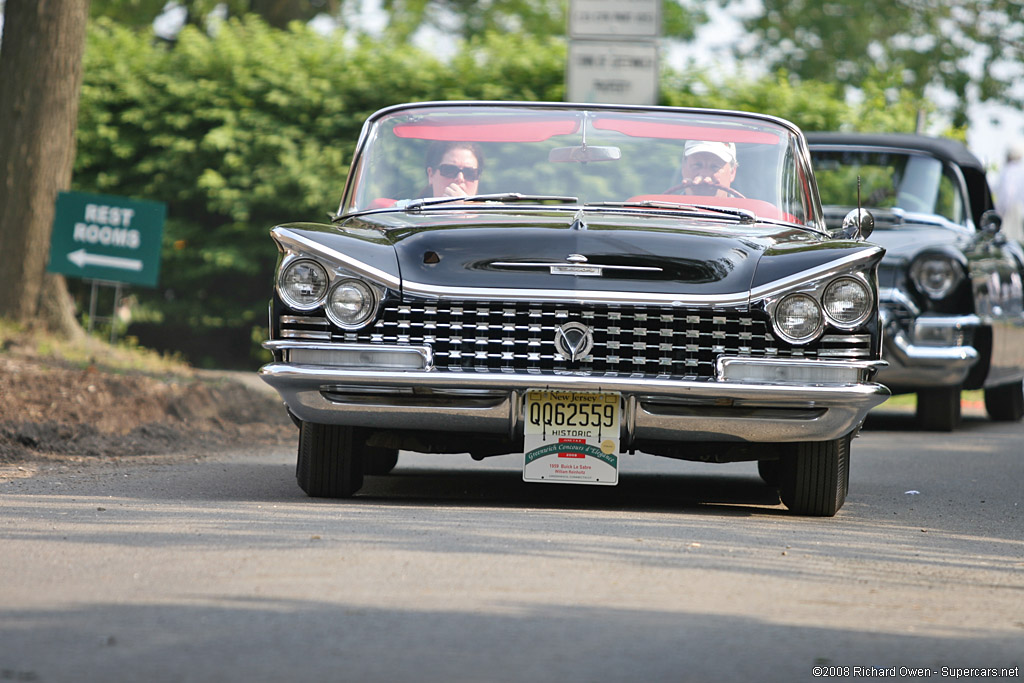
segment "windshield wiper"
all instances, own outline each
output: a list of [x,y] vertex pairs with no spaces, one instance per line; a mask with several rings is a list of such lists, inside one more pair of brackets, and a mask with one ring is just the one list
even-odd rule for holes
[[539,195],[516,193],[496,193],[465,196],[424,198],[412,200],[400,200],[390,208],[404,210],[416,210],[424,207],[451,203],[498,202],[540,202],[579,203],[579,198],[570,196]]
[[[710,205],[687,203],[680,203],[650,200],[632,202],[600,202],[586,205],[590,206],[613,207],[634,207],[668,209],[682,212],[688,217],[705,217],[705,212],[712,212],[737,218],[744,223],[751,223],[757,220],[756,213],[743,209]],[[693,211],[689,209],[695,209],[700,211]]]

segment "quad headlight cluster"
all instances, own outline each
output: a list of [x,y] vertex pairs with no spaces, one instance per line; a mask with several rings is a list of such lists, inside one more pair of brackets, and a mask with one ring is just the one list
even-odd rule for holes
[[314,260],[302,258],[293,261],[279,271],[277,289],[283,302],[291,308],[301,311],[309,311],[322,306],[329,320],[343,329],[359,329],[372,321],[379,305],[380,295],[376,288],[361,279],[336,273],[332,276],[324,266]]
[[794,293],[785,296],[776,303],[772,311],[773,327],[780,337],[792,343],[808,343],[820,336],[826,322],[840,329],[851,330],[864,323],[874,311],[874,296],[867,283],[856,277],[844,276],[833,280],[822,288],[815,291]]

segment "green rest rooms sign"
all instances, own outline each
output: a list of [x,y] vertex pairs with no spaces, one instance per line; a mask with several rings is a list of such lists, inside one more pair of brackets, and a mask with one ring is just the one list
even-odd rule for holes
[[57,199],[47,271],[83,278],[135,284],[153,287],[157,286],[160,266],[162,235],[167,205],[158,202],[79,192],[60,192]]

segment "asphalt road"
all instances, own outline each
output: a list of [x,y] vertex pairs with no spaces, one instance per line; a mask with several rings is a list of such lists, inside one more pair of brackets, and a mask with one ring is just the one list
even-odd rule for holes
[[750,464],[706,465],[641,456],[624,462],[618,488],[523,483],[515,455],[474,463],[466,456],[403,456],[392,476],[369,478],[360,496],[344,502],[307,499],[295,485],[293,451],[227,453],[196,461],[109,462],[98,465],[0,473],[0,681],[626,681],[804,681],[819,677],[903,679],[920,675],[961,680],[1019,680],[1024,654],[1024,425],[997,424],[969,416],[962,429],[950,435],[920,434],[903,414],[875,413],[854,445],[850,498],[835,519],[789,516]]

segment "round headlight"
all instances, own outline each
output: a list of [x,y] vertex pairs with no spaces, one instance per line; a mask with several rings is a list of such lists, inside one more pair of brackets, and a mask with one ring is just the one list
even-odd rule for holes
[[792,294],[783,299],[776,307],[774,313],[774,322],[777,332],[788,341],[798,343],[808,342],[818,335],[822,327],[822,312],[820,306],[813,297],[803,294]]
[[873,308],[873,298],[867,285],[857,279],[848,277],[837,279],[829,284],[824,291],[822,301],[826,316],[835,324],[842,327],[851,327],[863,323],[869,316]]
[[323,301],[329,283],[327,271],[319,264],[310,260],[297,260],[288,265],[279,275],[278,289],[282,300],[290,307],[301,310],[307,310],[315,308]]
[[910,275],[917,289],[932,299],[941,299],[952,293],[960,283],[963,277],[963,271],[960,264],[949,258],[941,255],[926,255],[915,260],[910,269]]
[[377,299],[373,289],[364,282],[354,279],[346,279],[340,281],[333,287],[328,295],[325,308],[328,318],[337,325],[344,328],[357,328],[362,326],[370,320],[376,309]]

